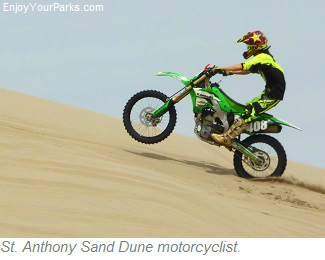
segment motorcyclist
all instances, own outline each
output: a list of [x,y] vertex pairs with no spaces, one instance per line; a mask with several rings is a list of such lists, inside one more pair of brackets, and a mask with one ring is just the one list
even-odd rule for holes
[[243,132],[247,130],[251,121],[257,118],[260,114],[265,112],[278,104],[283,98],[286,84],[282,67],[275,61],[269,50],[268,41],[264,34],[260,31],[256,31],[248,33],[235,42],[242,42],[246,44],[248,50],[243,53],[244,58],[247,59],[254,55],[253,58],[243,63],[229,66],[225,66],[212,68],[213,72],[220,71],[224,76],[228,76],[236,74],[241,74],[243,75],[252,73],[256,73],[260,74],[266,83],[265,88],[261,95],[248,102],[245,109],[239,118],[237,118],[227,132],[223,134],[211,134],[211,136],[217,143],[228,146],[231,146],[234,139]]

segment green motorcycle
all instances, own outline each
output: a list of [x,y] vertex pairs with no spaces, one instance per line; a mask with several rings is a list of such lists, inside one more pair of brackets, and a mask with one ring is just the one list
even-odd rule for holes
[[[232,124],[236,118],[240,116],[245,108],[245,106],[233,100],[222,91],[218,83],[211,83],[209,79],[213,76],[204,70],[193,78],[189,79],[180,74],[172,72],[159,72],[154,76],[167,76],[175,78],[184,84],[184,88],[169,97],[159,91],[151,90],[147,90],[139,92],[129,99],[124,109],[123,116],[123,120],[125,128],[132,138],[144,144],[153,144],[161,142],[171,134],[175,126],[177,118],[175,104],[179,102],[189,94],[192,99],[193,109],[195,120],[194,132],[199,139],[212,145],[221,146],[210,137],[212,133],[222,134],[226,132]],[[299,128],[285,121],[278,119],[267,113],[263,113],[255,120],[250,125],[249,129],[245,132],[249,137],[241,141],[239,136],[233,143],[231,147],[225,147],[234,153],[234,167],[238,176],[246,178],[262,178],[280,176],[283,174],[287,164],[287,159],[285,151],[280,142],[265,133],[280,133],[282,129],[282,125],[291,127],[300,130]]]

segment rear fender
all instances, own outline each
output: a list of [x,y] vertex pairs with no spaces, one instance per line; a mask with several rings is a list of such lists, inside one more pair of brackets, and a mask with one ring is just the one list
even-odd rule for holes
[[267,114],[263,114],[259,117],[263,120],[270,120],[281,125],[283,125],[296,129],[300,131],[301,131],[303,130],[298,127],[292,124],[281,119],[276,118],[271,115]]

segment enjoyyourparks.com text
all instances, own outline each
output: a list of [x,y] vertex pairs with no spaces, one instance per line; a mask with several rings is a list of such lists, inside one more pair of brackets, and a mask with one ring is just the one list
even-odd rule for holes
[[34,13],[48,13],[53,12],[51,13],[60,12],[103,12],[104,10],[104,5],[98,4],[86,4],[82,5],[70,3],[66,4],[58,3],[44,4],[40,4],[36,2],[34,3],[26,3],[22,4],[18,3],[3,2],[1,7],[1,11],[7,13],[21,14]]

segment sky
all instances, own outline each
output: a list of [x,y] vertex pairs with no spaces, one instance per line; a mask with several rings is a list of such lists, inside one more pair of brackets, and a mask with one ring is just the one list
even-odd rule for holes
[[[170,96],[181,88],[182,84],[174,79],[152,76],[158,71],[174,71],[191,78],[202,70],[206,64],[225,66],[244,62],[242,54],[245,50],[245,44],[236,44],[234,42],[249,31],[261,30],[268,38],[271,52],[284,69],[287,85],[284,101],[268,112],[298,126],[304,131],[284,127],[281,133],[275,136],[283,145],[287,153],[288,159],[325,168],[324,143],[323,135],[325,126],[324,99],[324,50],[325,34],[322,28],[325,23],[323,12],[325,8],[325,2],[321,0],[304,1],[300,0],[245,1],[207,0],[198,1],[190,0],[160,0],[90,0],[24,1],[0,0],[0,30],[1,34],[0,47],[0,87],[21,92],[83,108],[118,118],[122,118],[123,109],[128,99],[137,92],[149,89],[159,90]],[[243,104],[260,94],[264,88],[264,80],[257,74],[226,77],[216,76],[211,80],[220,81],[221,87],[230,97]],[[56,3],[70,5],[98,4],[103,6],[103,12],[54,12],[29,11],[25,13],[8,12],[8,4],[29,4],[33,5]],[[178,117],[175,132],[193,136],[194,123],[190,96],[176,106]]]

